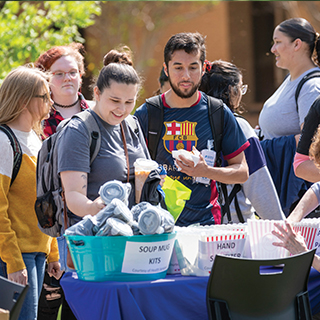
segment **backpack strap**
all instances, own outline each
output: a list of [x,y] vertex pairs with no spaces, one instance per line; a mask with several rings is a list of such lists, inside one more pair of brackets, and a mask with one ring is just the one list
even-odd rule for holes
[[146,105],[148,112],[148,148],[152,159],[155,160],[157,154],[157,150],[162,130],[164,113],[162,101],[161,99],[161,95],[159,95],[146,99]]
[[139,132],[139,129],[136,121],[134,117],[130,114],[125,118],[127,119],[125,119],[131,128],[134,132],[136,134],[140,133]]
[[302,78],[298,84],[295,93],[295,95],[296,109],[298,113],[298,99],[301,89],[305,82],[309,80],[310,79],[317,77],[320,77],[320,70],[314,70],[307,74]]
[[[230,205],[234,198],[234,200],[236,212],[239,222],[244,223],[245,221],[242,214],[238,200],[237,195],[237,194],[242,188],[241,184],[235,184],[229,196],[229,204],[230,202]],[[237,118],[242,118],[242,119],[246,120],[244,117],[236,113],[234,113],[234,116]]]
[[[84,110],[72,116],[72,118],[77,118],[81,119],[84,123],[87,129],[89,134],[90,154],[90,166],[98,154],[101,146],[101,136],[99,127],[97,122],[91,112],[87,110]],[[66,214],[68,210],[65,199],[64,190],[61,182],[62,189],[61,193],[64,209],[64,225],[66,230],[69,226],[68,214]],[[57,129],[61,130],[71,119],[66,119],[61,121]]]
[[7,136],[10,141],[10,143],[12,147],[14,156],[13,161],[13,165],[11,181],[10,186],[11,186],[15,179],[19,171],[21,165],[22,159],[22,152],[20,144],[12,130],[11,130],[9,126],[8,126],[4,124],[0,126],[0,130],[2,130]]
[[222,145],[223,132],[224,122],[224,111],[223,104],[222,100],[217,99],[210,96],[206,96],[208,97],[208,110],[209,120],[214,140],[214,148],[216,152],[216,164],[219,168],[220,167],[222,163],[221,157]]
[[237,196],[237,194],[241,189],[241,185],[239,184],[235,184],[229,196],[229,202],[230,204],[233,200],[234,198],[236,212],[239,222],[243,223],[245,222],[240,208]]
[[100,149],[101,145],[101,136],[99,127],[97,122],[91,112],[87,110],[80,112],[72,116],[72,118],[79,118],[83,121],[87,128],[89,134],[90,142],[90,164],[93,164],[92,163],[96,157]]
[[[222,148],[222,144],[224,121],[224,109],[222,100],[217,99],[207,95],[208,99],[208,108],[209,120],[214,140],[214,148],[216,152],[216,158],[215,165],[220,168],[222,164],[221,154]],[[227,212],[228,223],[232,223],[231,215],[230,210],[230,204],[226,184],[216,181],[217,186],[219,195],[219,202],[221,205],[221,224],[223,221],[223,217]]]

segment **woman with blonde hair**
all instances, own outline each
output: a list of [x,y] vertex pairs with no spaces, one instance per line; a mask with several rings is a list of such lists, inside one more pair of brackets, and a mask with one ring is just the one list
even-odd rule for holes
[[[1,127],[0,136],[0,256],[0,274],[8,279],[23,285],[29,284],[29,289],[21,310],[20,320],[26,320],[37,319],[37,307],[44,274],[46,259],[48,263],[48,271],[50,275],[60,277],[60,270],[58,250],[56,240],[42,233],[38,227],[38,222],[34,208],[36,197],[36,169],[37,155],[41,145],[41,121],[47,118],[51,104],[47,75],[41,71],[31,67],[21,66],[9,73],[0,88],[0,123]],[[9,139],[5,131],[12,134],[21,147],[22,161],[18,172],[13,182],[14,152]]]
[[[72,43],[67,45],[57,46],[51,48],[40,55],[35,63],[38,68],[50,72],[52,76],[50,82],[51,99],[54,101],[48,118],[44,120],[44,131],[45,137],[48,137],[56,132],[57,127],[61,121],[67,118],[71,118],[75,114],[89,108],[87,101],[81,93],[82,77],[85,73],[84,58],[84,46],[80,43]],[[52,298],[47,290],[43,289],[40,300],[38,320],[45,319],[48,317],[47,310],[49,305],[51,312],[54,318],[58,312],[56,299]],[[67,266],[67,246],[65,238],[62,236],[57,239],[58,241],[61,269],[65,271],[71,271]],[[73,319],[74,317],[64,298],[63,293],[60,291],[62,298],[62,319]],[[46,276],[45,279],[44,287],[49,288],[52,284],[52,280]],[[59,286],[59,281],[54,281],[54,287]]]

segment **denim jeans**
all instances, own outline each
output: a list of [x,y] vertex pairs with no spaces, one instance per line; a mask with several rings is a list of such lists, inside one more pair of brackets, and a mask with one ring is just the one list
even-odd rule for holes
[[[27,269],[29,289],[28,290],[20,313],[19,320],[37,320],[38,301],[39,299],[42,287],[44,276],[46,257],[45,253],[37,252],[31,253],[22,253],[22,256]],[[0,258],[0,275],[7,277],[6,265]]]
[[66,240],[64,236],[62,236],[57,238],[59,254],[60,269],[66,272],[71,272],[75,271],[67,267],[67,244]]

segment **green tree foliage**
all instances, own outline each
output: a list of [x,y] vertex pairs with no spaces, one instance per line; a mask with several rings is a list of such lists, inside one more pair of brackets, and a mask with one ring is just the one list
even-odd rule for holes
[[83,43],[84,39],[79,32],[79,28],[85,28],[94,24],[96,16],[101,15],[100,1],[44,1],[34,2],[6,1],[0,3],[1,10],[0,13],[0,81],[4,79],[8,72],[20,65],[35,61],[41,53],[56,45],[61,45],[68,44],[74,41]]

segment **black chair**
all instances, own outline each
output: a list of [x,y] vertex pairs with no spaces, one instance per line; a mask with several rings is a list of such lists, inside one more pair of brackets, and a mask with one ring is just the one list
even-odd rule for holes
[[28,285],[24,286],[17,283],[11,281],[5,278],[0,276],[0,308],[5,309],[10,311],[10,320],[18,320],[19,316],[25,297],[29,287]]
[[209,317],[210,320],[253,320],[257,319],[264,320],[293,320],[295,319],[306,320],[312,319],[311,310],[307,288],[308,278],[316,249],[305,253],[285,258],[269,260],[258,260],[238,258],[217,255],[213,264],[207,287],[207,294],[206,298]]

